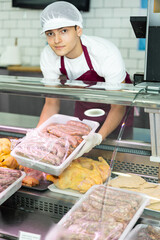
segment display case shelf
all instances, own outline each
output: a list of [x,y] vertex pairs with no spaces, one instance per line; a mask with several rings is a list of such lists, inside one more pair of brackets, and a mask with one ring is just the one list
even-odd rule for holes
[[25,96],[40,97],[44,98],[47,97],[53,97],[60,98],[66,100],[81,101],[92,102],[96,102],[110,104],[117,104],[129,106],[130,105],[146,108],[151,108],[156,109],[160,108],[160,96],[159,91],[155,90],[156,91],[150,91],[146,90],[146,87],[137,87],[130,84],[121,84],[121,90],[105,90],[101,85],[101,89],[96,88],[90,87],[85,87],[74,86],[72,81],[72,86],[66,85],[61,85],[58,81],[56,86],[50,85],[44,85],[41,78],[24,77],[6,76],[0,76],[0,92],[9,94]]

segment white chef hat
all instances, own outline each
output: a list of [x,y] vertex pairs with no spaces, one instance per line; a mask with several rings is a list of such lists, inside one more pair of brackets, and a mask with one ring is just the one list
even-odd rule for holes
[[62,1],[58,1],[60,2],[55,2],[47,6],[42,12],[40,16],[41,24],[42,28],[42,32],[40,33],[44,33],[45,31],[59,28],[64,27],[70,26],[74,26],[76,25],[82,27],[80,28],[84,27],[82,25],[83,20],[81,14],[77,8],[75,6],[68,2]]

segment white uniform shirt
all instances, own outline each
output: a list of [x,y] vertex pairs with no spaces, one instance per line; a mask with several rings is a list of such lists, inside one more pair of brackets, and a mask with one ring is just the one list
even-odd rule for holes
[[[82,43],[86,46],[92,63],[94,69],[100,77],[104,77],[107,84],[115,85],[120,83],[124,80],[126,75],[125,66],[119,50],[114,44],[109,41],[99,37],[82,35],[81,38]],[[41,54],[40,65],[44,78],[48,84],[49,81],[51,84],[58,79],[61,74],[60,69],[61,66],[60,61],[60,57],[56,55],[48,44],[44,49]],[[65,57],[64,58],[65,67],[69,78],[71,80],[75,79],[79,77],[87,71],[89,70],[85,57],[83,52],[78,58],[72,59]]]

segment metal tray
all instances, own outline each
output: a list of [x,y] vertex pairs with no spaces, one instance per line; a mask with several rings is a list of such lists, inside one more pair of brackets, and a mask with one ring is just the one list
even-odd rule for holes
[[39,191],[44,191],[48,190],[48,186],[52,184],[52,182],[50,181],[44,180],[40,180],[39,183],[40,184],[32,187],[28,186],[26,186],[22,184],[22,188],[23,188]]

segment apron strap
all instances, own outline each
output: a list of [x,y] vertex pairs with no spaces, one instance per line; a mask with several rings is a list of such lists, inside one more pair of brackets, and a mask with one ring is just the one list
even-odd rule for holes
[[62,74],[66,75],[67,79],[69,79],[67,73],[66,69],[65,68],[64,60],[64,56],[61,56],[61,66],[60,70]]
[[[82,41],[81,43],[82,47],[86,61],[90,70],[94,70],[93,66],[91,62],[91,60],[88,53],[87,47],[82,44]],[[61,62],[61,66],[60,70],[62,74],[66,75],[67,79],[69,79],[67,73],[64,62],[64,56],[61,56],[60,60]]]
[[90,70],[94,70],[93,66],[91,62],[91,60],[88,53],[87,47],[82,44],[82,43],[81,41],[83,51],[85,56],[85,58],[87,62],[88,66]]

